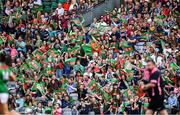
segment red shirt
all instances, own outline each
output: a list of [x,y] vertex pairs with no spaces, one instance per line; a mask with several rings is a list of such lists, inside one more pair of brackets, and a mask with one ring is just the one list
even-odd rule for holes
[[47,44],[45,47],[46,51],[50,50],[49,49],[49,46]]
[[11,36],[7,34],[3,34],[7,39],[8,40],[12,41],[12,37]]
[[58,65],[60,69],[63,69],[63,65],[62,62],[58,62],[60,63]]
[[111,25],[111,19],[107,17],[104,17],[104,22],[106,22],[106,24]]
[[121,65],[120,64],[116,64],[116,69],[122,68],[121,67]]
[[70,5],[69,3],[64,3],[63,6],[64,10],[67,10],[68,12]]
[[95,67],[94,70],[94,72],[99,72],[100,70],[100,68],[99,67]]
[[163,9],[163,13],[165,16],[169,15],[169,14],[171,10],[169,9]]
[[62,28],[64,29],[68,28],[68,24],[69,20],[64,18],[61,20]]
[[20,24],[19,27],[21,28],[25,28],[25,25],[24,24]]
[[131,29],[127,29],[127,36],[130,37],[131,35],[132,30]]

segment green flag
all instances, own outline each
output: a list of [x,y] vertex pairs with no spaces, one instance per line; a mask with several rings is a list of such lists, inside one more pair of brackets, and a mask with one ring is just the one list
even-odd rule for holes
[[109,59],[108,61],[112,66],[114,69],[116,66],[116,60],[114,59]]
[[170,65],[171,68],[172,66],[173,70],[175,70],[179,69],[179,67],[175,62],[171,62]]
[[84,45],[82,47],[85,53],[88,55],[92,56],[92,49],[90,45],[88,44]]
[[32,86],[32,91],[34,91],[39,90],[42,95],[46,94],[45,93],[45,90],[42,83],[36,83],[38,82],[34,83],[33,88]]
[[3,44],[3,39],[0,38],[0,44]]
[[126,89],[123,94],[126,98],[127,97],[130,95],[128,95],[128,91]]
[[142,38],[140,39],[143,39],[147,40],[148,38],[148,36],[144,35],[140,37]]
[[132,72],[132,64],[128,61],[127,60],[124,64],[124,68],[125,72],[129,72],[127,73]]
[[75,35],[76,33],[71,30],[69,33],[69,36]]
[[78,46],[77,44],[76,46],[68,50],[68,52],[72,52],[76,50],[79,50],[80,48],[79,44]]
[[161,45],[164,50],[165,44],[163,40],[162,40],[160,40]]
[[75,62],[76,60],[76,58],[69,58],[65,60],[65,63],[71,62]]

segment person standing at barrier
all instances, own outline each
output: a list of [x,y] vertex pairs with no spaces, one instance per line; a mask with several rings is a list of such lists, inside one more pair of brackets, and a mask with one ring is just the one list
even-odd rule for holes
[[152,60],[148,60],[147,63],[147,69],[149,70],[150,74],[149,81],[146,85],[142,83],[142,88],[143,90],[148,92],[148,96],[150,97],[150,101],[149,104],[147,112],[146,110],[146,115],[152,115],[155,113],[153,112],[158,112],[162,115],[168,115],[168,114],[165,108],[164,103],[164,93],[163,89],[164,83],[163,81],[160,73],[156,67],[154,61]]
[[8,103],[7,105],[9,95],[8,94],[8,90],[6,84],[9,80],[12,81],[16,80],[15,79],[15,76],[13,74],[10,70],[7,64],[4,63],[7,62],[11,62],[6,58],[8,58],[5,53],[6,52],[2,52],[1,54],[0,52],[0,114],[7,115],[9,115],[10,114],[8,110]]

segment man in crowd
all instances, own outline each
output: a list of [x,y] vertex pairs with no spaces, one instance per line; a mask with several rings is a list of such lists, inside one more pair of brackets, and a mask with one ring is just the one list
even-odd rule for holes
[[164,101],[164,92],[163,88],[164,86],[164,82],[163,82],[161,74],[157,69],[155,65],[155,62],[152,60],[148,60],[147,63],[147,68],[149,71],[150,72],[149,83],[145,85],[142,85],[142,88],[145,92],[146,90],[148,91],[148,95],[150,98],[149,106],[147,112],[146,110],[146,115],[152,115],[155,114],[153,113],[157,111],[162,115],[168,115],[167,111],[165,110]]

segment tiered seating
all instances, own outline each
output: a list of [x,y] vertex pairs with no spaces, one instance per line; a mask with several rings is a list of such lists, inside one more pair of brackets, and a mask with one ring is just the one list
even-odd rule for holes
[[51,11],[51,4],[52,4],[51,0],[44,0],[42,1],[43,3],[44,12],[46,12],[50,13]]
[[54,11],[56,9],[58,5],[58,1],[56,0],[51,0],[52,2],[51,7]]
[[3,5],[1,0],[0,1],[0,24],[2,22],[3,16]]
[[58,4],[58,3],[62,3],[62,5],[65,1],[66,3],[66,0],[42,0],[43,4],[44,12],[46,12],[50,13],[52,11],[50,10],[55,10],[57,8]]
[[62,3],[66,2],[66,0],[58,0],[58,3]]

